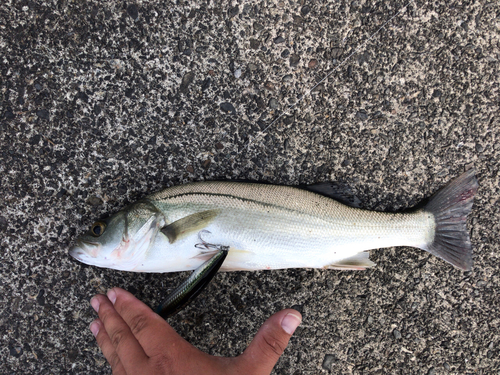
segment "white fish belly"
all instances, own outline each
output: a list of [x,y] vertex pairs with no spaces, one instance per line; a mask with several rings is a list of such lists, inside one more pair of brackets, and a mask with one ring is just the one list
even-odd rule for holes
[[328,198],[310,192],[283,186],[251,184],[237,184],[213,182],[185,185],[165,190],[149,198],[164,214],[167,222],[173,222],[191,214],[207,210],[218,210],[217,216],[200,234],[196,232],[169,245],[166,251],[164,241],[159,241],[150,251],[149,259],[136,271],[167,272],[195,269],[204,261],[197,257],[201,252],[195,245],[200,244],[202,240],[211,244],[229,246],[230,251],[221,270],[249,270],[295,268],[321,268],[331,266],[362,251],[389,246],[406,246],[423,247],[433,236],[433,218],[423,211],[410,214],[399,214],[372,212],[348,207]]

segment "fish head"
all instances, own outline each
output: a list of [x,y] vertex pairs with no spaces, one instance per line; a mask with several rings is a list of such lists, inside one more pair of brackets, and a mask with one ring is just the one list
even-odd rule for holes
[[160,228],[164,222],[164,218],[160,211],[149,202],[140,201],[107,218],[101,219],[92,224],[89,230],[78,238],[76,244],[69,252],[71,256],[83,263],[100,267],[129,271],[133,271],[144,259]]

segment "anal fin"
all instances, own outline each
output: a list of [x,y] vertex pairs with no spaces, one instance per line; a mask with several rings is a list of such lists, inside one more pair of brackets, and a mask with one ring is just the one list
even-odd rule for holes
[[326,269],[351,270],[364,270],[367,268],[377,265],[369,259],[369,252],[361,252],[349,258],[343,259],[331,264],[324,267]]

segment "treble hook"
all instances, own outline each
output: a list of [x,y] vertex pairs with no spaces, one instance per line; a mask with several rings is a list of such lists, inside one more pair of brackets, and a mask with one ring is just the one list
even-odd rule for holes
[[195,245],[196,248],[204,250],[210,250],[225,251],[225,252],[229,251],[229,246],[211,244],[202,239],[201,235],[202,233],[206,233],[211,234],[211,232],[207,230],[202,230],[198,233],[198,237],[201,243]]

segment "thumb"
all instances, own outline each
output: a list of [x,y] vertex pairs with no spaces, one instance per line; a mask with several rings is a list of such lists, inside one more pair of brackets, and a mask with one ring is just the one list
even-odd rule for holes
[[243,373],[250,374],[270,374],[277,361],[284,351],[293,333],[302,320],[302,316],[298,311],[291,309],[287,309],[279,312],[270,317],[262,326],[259,330],[251,343],[242,355],[238,359],[239,364]]

